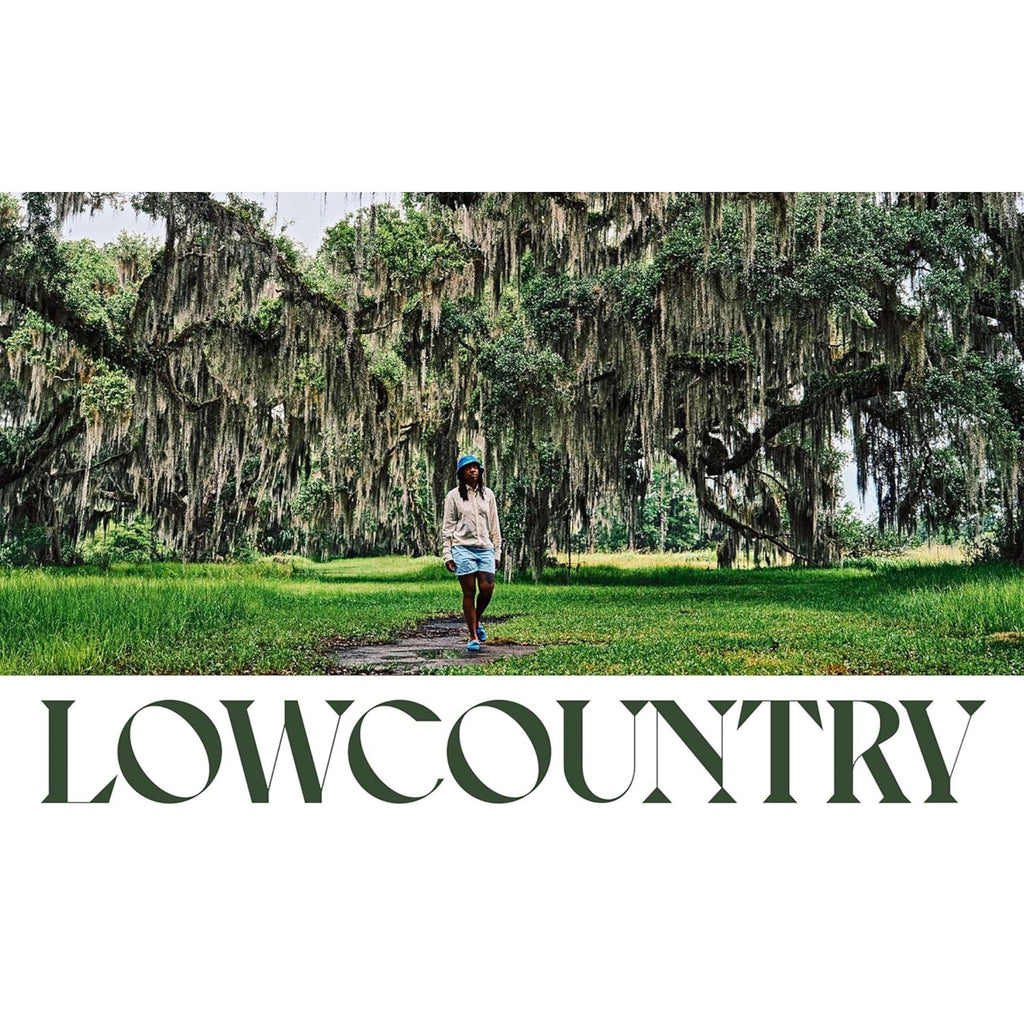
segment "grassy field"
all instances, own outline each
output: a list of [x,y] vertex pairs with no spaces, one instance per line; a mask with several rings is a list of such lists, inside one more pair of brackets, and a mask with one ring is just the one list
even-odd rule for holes
[[[501,674],[834,674],[1015,674],[1024,671],[1024,571],[1008,566],[974,566],[922,559],[827,570],[793,568],[714,570],[707,556],[592,556],[575,568],[568,584],[564,568],[548,570],[542,582],[499,583],[491,612],[509,618],[490,627],[493,636],[541,646],[537,653],[472,669]],[[457,612],[459,589],[437,560],[394,557],[315,563],[301,560],[209,565],[163,564],[95,570],[0,570],[0,674],[317,673],[326,671],[331,647],[351,640],[387,641],[423,618]]]

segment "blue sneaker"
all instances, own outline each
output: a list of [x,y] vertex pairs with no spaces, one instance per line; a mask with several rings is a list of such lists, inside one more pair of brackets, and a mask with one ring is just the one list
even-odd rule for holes
[[482,626],[478,625],[476,628],[476,634],[477,638],[480,642],[484,642],[487,640],[487,636]]
[[481,647],[480,643],[476,640],[470,640],[467,644],[467,650],[473,652],[480,651]]

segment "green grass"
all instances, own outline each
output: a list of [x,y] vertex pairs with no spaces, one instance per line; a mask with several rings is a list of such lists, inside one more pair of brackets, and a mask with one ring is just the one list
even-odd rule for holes
[[[744,674],[1016,674],[1024,671],[1024,573],[1018,568],[910,561],[879,564],[869,568],[713,570],[705,554],[682,556],[592,556],[575,565],[569,585],[564,567],[548,570],[542,582],[499,583],[491,612],[512,617],[491,627],[492,636],[541,646],[536,654],[482,666],[487,673]],[[93,570],[0,570],[0,674],[321,673],[327,669],[329,648],[338,642],[388,640],[420,619],[459,610],[458,588],[437,560],[393,557],[339,561],[321,565],[299,559],[239,565],[160,565]]]

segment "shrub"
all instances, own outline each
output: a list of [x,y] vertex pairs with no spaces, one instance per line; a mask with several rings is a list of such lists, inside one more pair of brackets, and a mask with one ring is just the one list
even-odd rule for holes
[[136,515],[126,523],[112,523],[98,530],[82,543],[79,552],[84,563],[106,567],[113,563],[143,563],[160,560],[167,554],[166,549],[157,540],[153,531],[152,521],[149,517]]
[[29,526],[12,533],[7,539],[0,541],[0,566],[23,566],[40,564],[43,560],[43,554],[47,549],[49,542],[47,530],[41,526]]

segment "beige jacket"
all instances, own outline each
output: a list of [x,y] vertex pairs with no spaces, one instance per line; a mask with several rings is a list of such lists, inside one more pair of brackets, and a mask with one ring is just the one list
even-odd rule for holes
[[494,549],[496,561],[501,562],[501,535],[495,496],[489,488],[467,489],[467,501],[462,501],[457,486],[447,494],[445,499],[442,526],[443,561],[450,561],[452,545],[473,546]]

